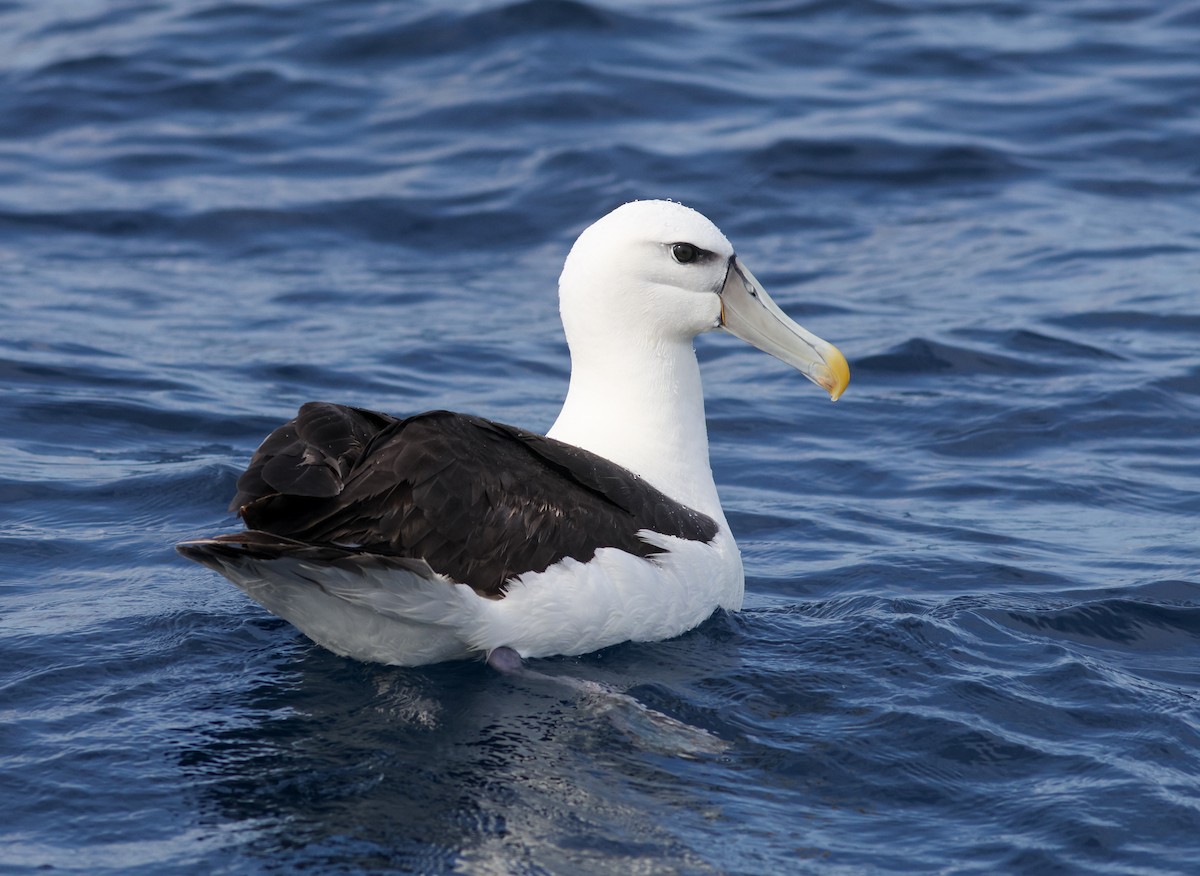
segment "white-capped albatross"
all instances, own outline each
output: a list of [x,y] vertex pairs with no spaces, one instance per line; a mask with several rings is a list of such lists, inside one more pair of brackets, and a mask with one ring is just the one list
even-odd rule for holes
[[331,651],[366,661],[411,666],[510,651],[525,657],[581,654],[621,642],[662,640],[692,629],[719,608],[737,610],[743,600],[743,568],[711,475],[700,375],[692,341],[705,331],[725,330],[794,367],[837,399],[850,380],[846,360],[836,348],[796,324],[774,304],[713,223],[692,209],[670,201],[636,201],[620,207],[585,229],[569,252],[559,281],[560,309],[571,358],[570,383],[561,413],[546,436],[468,415],[437,411],[403,418],[329,403],[310,403],[265,439],[241,477],[231,507],[245,520],[246,531],[180,543],[180,553],[225,575],[248,595]]

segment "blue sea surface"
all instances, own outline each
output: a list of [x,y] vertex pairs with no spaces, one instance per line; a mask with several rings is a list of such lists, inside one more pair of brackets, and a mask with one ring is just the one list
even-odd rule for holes
[[[278,0],[3,0],[0,4],[0,872],[115,874],[429,873],[514,874],[1200,873],[1200,3],[1165,0],[650,0],[490,0],[457,4]],[[402,413],[449,407],[544,431],[564,396],[569,361],[557,314],[556,277],[578,231],[626,199],[676,198],[711,216],[784,309],[847,353],[854,380],[837,405],[788,367],[726,336],[700,337],[714,472],[747,569],[747,605],[674,640],[532,663],[542,677],[504,677],[476,661],[404,670],[337,658],[173,550],[175,541],[238,527],[224,509],[257,442],[309,398]]]

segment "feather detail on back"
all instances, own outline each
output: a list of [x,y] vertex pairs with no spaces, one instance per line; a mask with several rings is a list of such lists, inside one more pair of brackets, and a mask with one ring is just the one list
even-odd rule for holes
[[506,582],[525,573],[542,571],[567,557],[586,563],[599,548],[614,547],[643,558],[662,551],[637,535],[643,529],[688,540],[711,542],[719,528],[714,520],[674,501],[633,473],[588,451],[517,428],[466,415],[437,411],[402,419],[362,409],[316,402],[303,405],[296,418],[276,430],[264,441],[240,479],[233,505],[250,529],[281,537],[276,549],[287,544],[422,560],[435,572],[491,598],[504,597]]

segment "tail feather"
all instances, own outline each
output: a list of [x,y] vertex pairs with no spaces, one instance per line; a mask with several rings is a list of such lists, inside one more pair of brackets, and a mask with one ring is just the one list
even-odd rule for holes
[[350,547],[331,545],[314,545],[260,530],[246,530],[239,532],[181,542],[176,545],[177,551],[185,557],[224,574],[230,564],[237,565],[251,560],[268,561],[287,558],[346,570],[377,571],[389,569],[406,570],[424,578],[436,579],[441,577],[422,559],[361,552]]
[[313,640],[337,653],[361,659],[403,665],[414,665],[468,656],[477,649],[465,643],[460,624],[479,610],[475,603],[486,602],[464,585],[458,585],[434,571],[421,559],[365,553],[344,547],[310,545],[263,531],[246,531],[181,542],[176,548],[183,556],[217,571],[272,613],[294,624]]

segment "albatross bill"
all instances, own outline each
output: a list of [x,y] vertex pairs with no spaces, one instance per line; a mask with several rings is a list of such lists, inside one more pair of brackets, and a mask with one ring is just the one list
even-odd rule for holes
[[223,574],[258,602],[336,653],[364,660],[411,666],[509,649],[524,657],[583,653],[620,642],[666,639],[694,627],[718,609],[738,610],[745,590],[742,563],[711,478],[695,336],[724,329],[797,369],[836,399],[850,380],[846,360],[836,348],[794,322],[772,301],[717,228],[702,215],[671,201],[641,201],[623,205],[584,230],[567,257],[559,284],[560,309],[571,355],[571,377],[562,411],[546,436],[465,414],[436,411],[403,418],[329,403],[310,403],[263,441],[240,480],[232,505],[247,529],[179,544],[180,553]]
[[813,334],[789,318],[766,293],[750,271],[734,256],[730,261],[728,275],[721,294],[722,307],[721,326],[729,333],[792,366],[829,393],[833,402],[838,399],[849,383],[849,368],[844,356],[836,347]]

